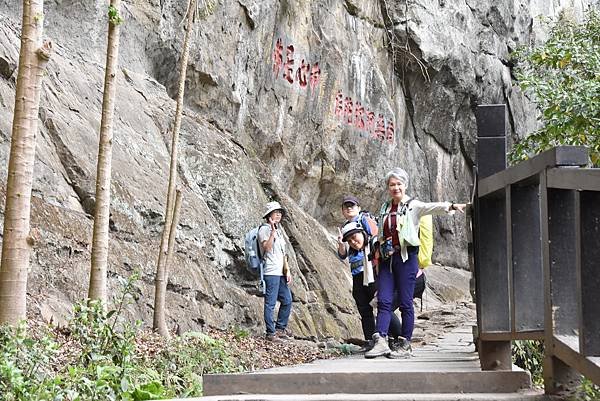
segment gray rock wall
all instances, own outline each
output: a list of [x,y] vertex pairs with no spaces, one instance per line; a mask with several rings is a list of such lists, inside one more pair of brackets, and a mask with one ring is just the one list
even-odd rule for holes
[[[349,272],[335,256],[334,224],[340,220],[339,200],[344,193],[356,193],[369,210],[375,211],[385,195],[382,178],[391,167],[402,166],[412,175],[409,192],[424,200],[467,200],[474,156],[475,121],[473,111],[476,104],[506,102],[510,108],[512,136],[524,135],[535,127],[534,110],[510,80],[509,51],[536,38],[534,13],[553,14],[566,5],[579,14],[588,2],[499,1],[495,2],[432,0],[402,2],[367,0],[279,0],[219,0],[213,14],[197,24],[187,77],[186,107],[180,142],[179,178],[185,194],[175,262],[169,279],[168,322],[185,330],[239,325],[262,331],[262,299],[256,296],[253,279],[244,271],[241,247],[242,234],[259,221],[264,202],[275,197],[283,202],[289,212],[285,227],[291,238],[294,300],[292,329],[305,336],[359,337],[360,330],[351,295]],[[46,0],[45,31],[55,44],[55,53],[48,67],[41,104],[34,191],[33,225],[42,235],[35,248],[29,280],[29,311],[61,320],[72,302],[85,296],[87,287],[97,146],[102,91],[107,1]],[[170,140],[182,37],[181,23],[185,0],[131,0],[124,2],[113,162],[110,287],[136,268],[142,271],[137,300],[129,312],[149,323],[152,313],[153,276],[164,211]],[[20,6],[16,0],[0,0],[0,163],[7,165],[20,31]],[[437,217],[435,261],[462,268],[467,267],[463,220]],[[6,169],[0,170],[3,203]]]

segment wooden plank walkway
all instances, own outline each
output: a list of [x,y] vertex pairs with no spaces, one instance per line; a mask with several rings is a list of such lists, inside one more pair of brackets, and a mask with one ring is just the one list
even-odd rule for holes
[[467,324],[448,333],[434,343],[415,349],[413,358],[396,360],[384,358],[366,359],[361,355],[331,360],[321,360],[308,364],[276,368],[241,374],[217,374],[204,376],[204,390],[206,397],[197,400],[211,401],[222,400],[456,400],[543,400],[541,393],[531,390],[530,374],[521,370],[505,371],[482,371],[472,338],[472,327]]

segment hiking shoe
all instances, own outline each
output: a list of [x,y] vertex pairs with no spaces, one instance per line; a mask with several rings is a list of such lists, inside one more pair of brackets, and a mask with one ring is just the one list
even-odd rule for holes
[[408,351],[404,350],[400,348],[400,349],[393,351],[392,351],[388,354],[384,355],[388,358],[391,359],[407,359],[412,357],[412,353]]
[[412,355],[412,347],[410,341],[406,339],[403,337],[399,337],[400,341],[401,339],[400,349],[409,353]]
[[403,350],[407,350],[412,351],[412,348],[409,341],[407,341],[404,337],[400,336],[396,338],[388,337],[389,339],[388,343],[391,351],[396,351],[401,349]]
[[274,334],[266,334],[265,339],[267,341],[277,343],[282,343],[283,341],[283,340]]
[[399,336],[392,342],[390,342],[390,349],[393,351],[402,351],[407,352],[412,355],[412,347],[407,339],[401,336]]
[[373,348],[369,351],[365,353],[365,358],[372,359],[370,358],[375,358],[379,356],[384,356],[390,354],[391,351],[388,345],[387,338],[381,337],[379,333],[373,333],[373,340],[374,344]]
[[364,353],[369,351],[373,348],[374,344],[374,341],[372,340],[367,340],[364,345],[354,352],[354,353],[358,354],[359,353]]
[[412,355],[412,347],[409,340],[408,342],[404,337],[400,336],[394,340],[390,346],[391,352],[387,357],[391,359],[399,359],[410,358]]
[[288,330],[284,329],[277,329],[275,335],[277,337],[280,339],[285,340],[291,340],[294,338]]

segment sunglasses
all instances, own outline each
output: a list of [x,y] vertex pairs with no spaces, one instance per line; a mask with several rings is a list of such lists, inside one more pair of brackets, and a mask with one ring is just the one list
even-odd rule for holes
[[352,208],[357,206],[359,206],[353,203],[347,202],[349,203],[345,203],[341,206],[344,208]]

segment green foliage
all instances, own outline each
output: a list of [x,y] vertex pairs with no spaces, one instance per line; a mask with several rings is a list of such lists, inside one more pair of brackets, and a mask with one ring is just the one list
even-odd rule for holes
[[574,398],[575,400],[580,401],[595,401],[600,400],[600,386],[595,384],[587,378],[583,378],[581,385],[578,390]]
[[155,372],[157,378],[160,378],[168,389],[167,396],[172,397],[190,397],[202,395],[201,376],[205,373],[227,373],[243,371],[243,367],[229,352],[226,345],[223,341],[214,339],[202,333],[194,332],[189,332],[180,337],[175,337],[169,340],[165,348],[151,359],[145,360],[145,366]]
[[27,327],[23,322],[16,327],[0,326],[0,399],[8,401],[17,400],[40,400],[49,399],[57,383],[53,378],[51,368],[57,349],[57,343],[50,338],[45,336],[40,339],[31,338],[26,335]]
[[512,342],[512,359],[514,364],[531,373],[532,381],[534,385],[543,385],[543,367],[544,347],[542,341],[528,340],[518,340]]
[[340,353],[342,355],[351,355],[353,354],[356,347],[355,345],[344,343],[337,346],[336,347],[336,351]]
[[234,330],[234,337],[238,340],[245,339],[249,337],[250,336],[250,332],[246,329],[238,327],[237,326]]
[[217,5],[215,0],[199,0],[198,3],[198,7],[197,14],[199,18],[203,19],[207,17],[213,13]]
[[572,21],[566,14],[562,14],[551,26],[548,39],[543,45],[522,48],[513,54],[517,67],[515,71],[520,87],[534,99],[541,113],[542,128],[515,145],[510,155],[511,162],[519,161],[558,145],[581,145],[589,148],[592,164],[600,166],[600,14],[590,8],[581,24]]
[[113,5],[109,5],[108,10],[108,14],[109,22],[113,25],[120,25],[123,21],[123,19],[120,15],[118,11]]
[[[532,377],[533,384],[537,386],[543,386],[543,369],[544,345],[542,341],[530,340],[518,340],[512,342],[512,359],[514,364],[530,372]],[[587,378],[583,377],[580,386],[576,389],[571,401],[595,401],[600,400],[600,387],[595,384]]]
[[191,333],[170,340],[151,357],[140,350],[136,341],[140,334],[139,323],[131,324],[120,316],[122,311],[131,300],[138,275],[134,275],[126,280],[122,280],[123,291],[117,297],[114,309],[107,312],[100,302],[94,301],[75,305],[74,314],[67,328],[48,327],[36,330],[32,336],[24,323],[16,327],[0,326],[0,401],[50,400],[55,401],[83,401],[92,400],[137,401],[202,395],[201,375],[206,372],[228,372],[239,371],[241,367],[237,360],[231,355],[226,344],[201,333]]

